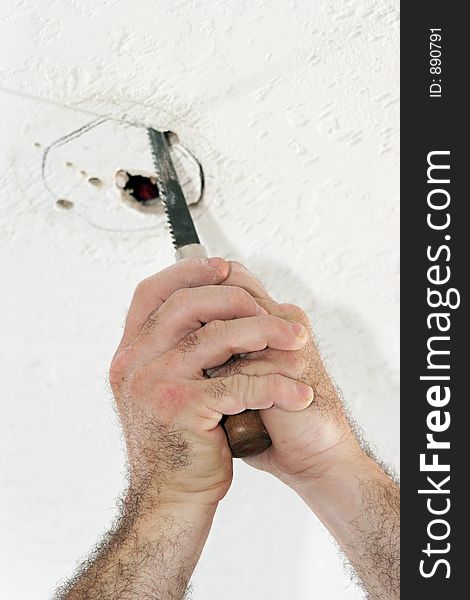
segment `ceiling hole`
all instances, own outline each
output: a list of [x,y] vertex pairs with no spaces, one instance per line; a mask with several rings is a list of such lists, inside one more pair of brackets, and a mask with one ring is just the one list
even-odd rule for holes
[[156,183],[152,179],[154,178],[138,175],[130,175],[124,189],[128,191],[131,196],[137,201],[143,203],[144,205],[157,199],[159,195]]
[[55,202],[55,206],[59,209],[64,210],[69,210],[73,208],[75,204],[71,201],[66,199],[59,199]]
[[[106,230],[115,231],[142,231],[152,226],[161,226],[164,222],[164,206],[157,186],[159,166],[154,160],[148,138],[146,127],[106,118],[101,121],[89,123],[59,138],[44,149],[41,169],[43,183],[53,198],[53,209],[71,214],[78,210],[83,220]],[[174,131],[166,131],[172,161],[187,204],[194,207],[195,217],[206,208],[195,208],[202,201],[204,190],[204,175],[199,161],[182,142]]]
[[160,205],[160,201],[156,177],[149,174],[120,170],[115,175],[116,185],[121,192],[123,200],[137,208],[146,211]]

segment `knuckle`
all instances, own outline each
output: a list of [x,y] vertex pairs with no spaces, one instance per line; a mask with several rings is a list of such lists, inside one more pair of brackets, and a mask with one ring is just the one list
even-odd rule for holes
[[146,296],[149,291],[151,278],[149,277],[148,277],[138,283],[135,289],[134,293],[134,297],[139,297]]
[[222,379],[214,379],[209,382],[207,388],[207,393],[212,399],[217,400],[221,399],[227,395],[227,387],[226,382]]
[[232,391],[235,397],[241,398],[250,391],[250,386],[252,389],[255,379],[245,374],[240,373],[235,375],[231,377]]
[[109,380],[111,387],[113,391],[119,391],[121,388],[126,377],[127,372],[128,368],[128,361],[125,350],[123,350],[116,354],[112,360],[109,370]]
[[220,319],[215,319],[217,320],[212,321],[203,328],[206,332],[212,336],[217,337],[226,336],[229,330],[229,326],[228,322]]
[[270,392],[275,393],[281,386],[284,382],[284,377],[279,374],[272,373],[265,376],[265,382],[266,386],[269,391]]
[[248,308],[256,308],[256,301],[251,294],[244,289],[240,287],[236,286],[226,286],[226,293],[230,301],[236,306],[245,306]]
[[234,300],[242,299],[251,298],[251,296],[247,291],[240,287],[236,286],[225,286],[225,290],[227,295],[232,296]]
[[143,334],[151,333],[157,325],[159,318],[160,314],[159,307],[149,313],[147,317],[140,327],[140,333]]
[[166,303],[174,304],[174,305],[178,306],[182,303],[187,302],[189,298],[191,290],[190,288],[181,288],[174,291],[166,301]]
[[231,272],[237,274],[245,274],[247,271],[246,267],[241,263],[238,261],[229,261],[230,266],[231,268]]
[[191,288],[179,288],[171,293],[171,294],[165,301],[162,308],[165,310],[165,314],[167,318],[174,319],[179,319],[185,308],[191,303]]
[[228,394],[230,396],[235,408],[236,412],[241,412],[247,407],[247,398],[250,394],[254,395],[254,386],[253,388],[254,379],[244,374],[236,374],[226,379],[230,387]]
[[195,331],[189,333],[176,343],[175,347],[176,351],[184,354],[192,351],[196,349],[196,348],[200,343],[200,335],[199,331]]
[[309,319],[304,310],[295,304],[286,303],[278,306],[281,308],[282,312],[285,317],[301,323],[306,326],[310,325]]

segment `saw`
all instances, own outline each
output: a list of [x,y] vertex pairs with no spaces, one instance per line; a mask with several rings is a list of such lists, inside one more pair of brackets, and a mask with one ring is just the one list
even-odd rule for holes
[[[201,243],[181,187],[170,153],[168,137],[166,133],[152,128],[147,129],[156,171],[158,192],[164,206],[175,251],[176,261],[186,258],[198,258],[207,257],[207,251]],[[221,423],[227,435],[229,445],[234,457],[243,457],[250,456],[260,453],[271,445],[271,440],[258,412],[254,410],[246,410],[240,414],[227,416],[222,419]]]

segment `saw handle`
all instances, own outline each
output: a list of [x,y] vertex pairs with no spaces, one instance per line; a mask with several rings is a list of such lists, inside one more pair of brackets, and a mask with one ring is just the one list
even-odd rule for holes
[[233,458],[240,458],[254,456],[266,450],[272,443],[271,439],[260,417],[258,410],[246,410],[238,414],[228,416],[224,418],[222,425],[226,433]]
[[[238,458],[253,456],[260,453],[266,449],[272,444],[271,439],[265,427],[257,410],[246,410],[241,413],[224,417],[221,423],[226,433],[229,445],[231,449],[233,457]],[[200,244],[190,244],[177,249],[176,256],[176,261],[186,258],[202,258],[207,257],[207,253],[204,247]]]

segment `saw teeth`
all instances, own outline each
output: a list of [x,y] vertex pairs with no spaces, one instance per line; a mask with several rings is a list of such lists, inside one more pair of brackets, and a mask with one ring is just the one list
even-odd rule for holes
[[150,129],[148,127],[146,131],[150,146],[155,169],[156,171],[156,176],[160,194],[160,199],[163,205],[166,217],[167,223],[169,227],[169,231],[173,245],[177,250],[177,247],[173,225],[171,223],[169,215],[168,207],[165,195],[161,191],[163,187],[161,183],[158,166],[159,162],[158,158],[155,153],[153,147]]
[[199,238],[186,202],[168,147],[164,132],[149,128],[148,133],[153,157],[157,174],[157,184],[167,217],[167,220],[171,230],[174,245],[177,249],[188,244],[200,244]]

